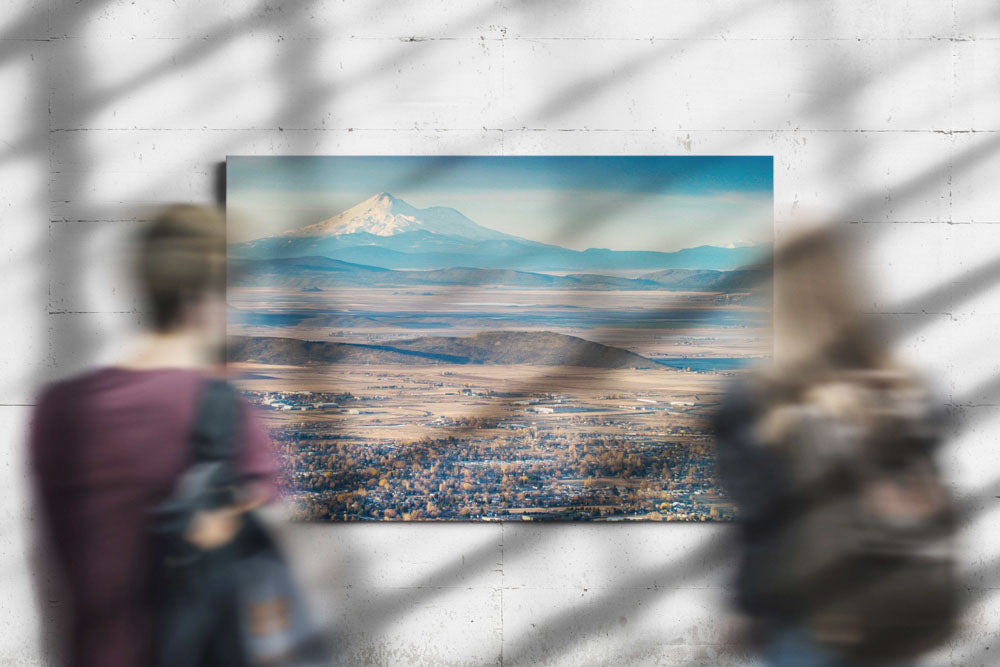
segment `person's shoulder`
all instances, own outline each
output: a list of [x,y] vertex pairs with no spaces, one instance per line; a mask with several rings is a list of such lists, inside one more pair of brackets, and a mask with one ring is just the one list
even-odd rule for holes
[[94,394],[95,381],[99,379],[101,369],[89,369],[43,384],[35,393],[31,417],[33,440],[39,443],[36,447],[45,447],[50,439],[42,435],[46,433],[51,433],[72,418],[79,405]]
[[724,439],[729,435],[740,432],[757,419],[760,408],[757,398],[758,394],[754,386],[755,382],[753,378],[745,376],[729,381],[724,388],[718,402],[709,414],[710,424],[716,435]]
[[728,382],[723,389],[723,395],[719,405],[720,412],[754,412],[760,410],[774,392],[774,388],[770,384],[767,378],[759,374],[753,373],[736,378]]
[[84,370],[44,385],[36,394],[36,406],[51,406],[83,399],[95,400],[110,393],[136,395],[154,394],[167,398],[175,399],[180,395],[186,395],[197,389],[207,376],[203,370],[191,368],[165,368],[135,369],[126,367],[107,365]]
[[36,405],[40,406],[56,404],[62,399],[87,392],[102,375],[106,369],[102,367],[80,371],[68,376],[48,382],[41,387],[36,393]]

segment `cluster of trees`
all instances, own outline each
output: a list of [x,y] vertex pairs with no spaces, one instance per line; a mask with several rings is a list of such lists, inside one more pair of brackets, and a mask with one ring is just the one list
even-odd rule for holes
[[[666,443],[655,437],[627,440],[596,433],[567,433],[560,427],[544,430],[533,427],[509,431],[499,430],[471,439],[445,438],[404,441],[375,441],[355,439],[322,432],[322,425],[311,424],[310,430],[276,428],[272,433],[282,466],[286,489],[296,501],[299,516],[305,520],[358,519],[458,519],[502,516],[516,508],[572,507],[579,516],[601,516],[659,512],[668,517],[696,518],[711,516],[713,505],[698,502],[694,490],[713,492],[714,458],[708,437],[704,436]],[[485,429],[488,418],[468,418],[468,425]]]

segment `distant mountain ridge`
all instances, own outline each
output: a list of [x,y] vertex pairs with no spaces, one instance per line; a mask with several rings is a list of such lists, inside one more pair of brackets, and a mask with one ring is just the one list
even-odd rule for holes
[[377,364],[395,363],[419,365],[438,364],[521,364],[547,366],[578,366],[598,368],[666,369],[663,365],[627,350],[552,332],[499,331],[482,333],[461,337],[441,337],[435,336],[390,341],[380,344],[359,344],[301,340],[291,338],[248,336],[229,336],[227,343],[227,359],[232,362],[253,362],[277,365],[317,365],[338,363]]
[[316,290],[340,287],[383,287],[425,285],[501,286],[505,287],[604,290],[740,291],[762,288],[771,277],[768,266],[728,271],[680,269],[663,270],[632,278],[592,274],[553,275],[504,269],[485,269],[470,267],[454,267],[432,270],[396,270],[321,257],[299,257],[265,260],[229,260],[229,284],[235,286],[265,286]]
[[732,247],[700,246],[672,252],[644,251],[619,251],[595,248],[579,251],[518,237],[479,225],[455,209],[439,206],[420,209],[383,191],[337,215],[298,229],[229,246],[230,257],[246,259],[271,259],[316,256],[393,269],[440,269],[458,266],[486,269],[496,268],[529,271],[552,271],[651,270],[676,268],[726,270],[767,262],[770,245],[749,246],[733,242]]

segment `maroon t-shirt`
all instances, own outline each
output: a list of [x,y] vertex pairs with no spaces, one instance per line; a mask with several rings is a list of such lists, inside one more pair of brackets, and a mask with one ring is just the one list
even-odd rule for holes
[[[147,665],[149,661],[151,602],[151,559],[148,531],[149,511],[170,494],[175,483],[190,461],[190,435],[204,374],[194,369],[163,369],[141,370],[107,367],[51,385],[41,395],[33,418],[30,456],[47,531],[57,561],[69,589],[73,626],[69,655],[71,665],[110,667]],[[237,467],[246,480],[273,496],[275,465],[264,429],[250,404],[244,402]]]

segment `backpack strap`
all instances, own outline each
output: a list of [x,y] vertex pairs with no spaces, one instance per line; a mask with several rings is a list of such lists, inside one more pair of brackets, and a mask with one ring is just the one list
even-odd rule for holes
[[203,381],[190,438],[189,463],[173,495],[174,501],[188,504],[194,509],[211,509],[234,504],[238,494],[238,476],[235,469],[235,461],[238,447],[236,425],[239,409],[238,397],[233,387],[224,380],[214,378]]
[[236,504],[238,496],[238,479],[234,465],[237,449],[236,419],[240,408],[236,391],[225,380],[209,379],[201,383],[195,411],[194,421],[189,438],[188,463],[171,492],[151,513],[151,531],[165,538],[174,538],[168,547],[163,547],[166,553],[191,550],[180,538],[187,529],[191,517],[196,511],[214,509]]
[[233,462],[236,454],[236,424],[239,406],[235,390],[226,380],[212,378],[203,381],[191,437],[190,464],[217,462]]

